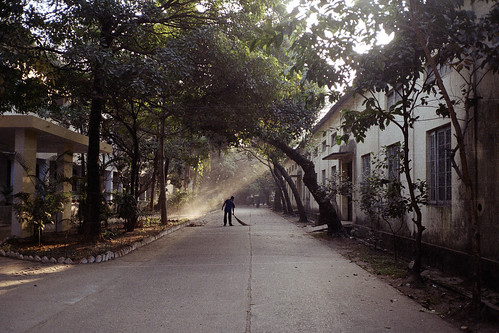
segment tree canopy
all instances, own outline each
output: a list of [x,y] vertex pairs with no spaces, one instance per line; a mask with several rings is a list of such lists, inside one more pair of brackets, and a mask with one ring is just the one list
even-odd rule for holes
[[[89,238],[95,239],[100,234],[98,213],[100,204],[99,161],[99,141],[103,139],[114,141],[117,148],[131,161],[130,187],[137,187],[138,170],[145,161],[146,143],[155,141],[154,136],[165,139],[158,124],[168,120],[185,134],[211,137],[221,143],[238,143],[243,138],[250,137],[269,112],[269,106],[280,96],[286,81],[282,76],[282,66],[274,56],[249,51],[245,41],[254,35],[252,26],[282,12],[284,7],[277,1],[126,1],[106,0],[102,1],[64,0],[27,2],[19,0],[11,2],[1,13],[7,20],[2,20],[3,30],[1,45],[4,59],[1,85],[3,111],[15,108],[21,112],[35,111],[75,127],[89,136],[89,148],[87,156],[87,212],[85,216],[84,229]],[[47,110],[48,105],[54,106],[53,110]]]

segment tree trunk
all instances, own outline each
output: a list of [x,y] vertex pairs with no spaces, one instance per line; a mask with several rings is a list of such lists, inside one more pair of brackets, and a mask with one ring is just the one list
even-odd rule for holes
[[91,102],[91,109],[88,127],[88,133],[89,141],[87,159],[87,186],[86,209],[83,227],[84,234],[86,241],[97,241],[101,235],[100,215],[101,207],[100,184],[99,162],[100,142],[100,131],[102,112],[104,106],[102,80],[99,74],[95,74],[93,86],[94,92],[94,96]]
[[151,184],[151,195],[149,207],[152,213],[153,210],[154,212],[155,191],[156,183],[156,177],[158,170],[157,166],[158,164],[158,154],[156,151],[153,162],[153,168]]
[[135,134],[132,134],[133,140],[133,150],[131,164],[131,174],[130,194],[134,201],[133,206],[134,204],[135,208],[130,210],[130,214],[127,218],[128,224],[126,228],[127,232],[130,232],[134,230],[137,224],[138,217],[137,214],[138,209],[139,183],[138,179],[139,177],[139,162],[140,158],[139,145],[137,137]]
[[319,206],[319,224],[328,224],[328,234],[338,233],[343,231],[341,221],[327,195],[326,191],[318,185],[314,166],[313,162],[307,159],[296,150],[290,147],[283,142],[273,139],[267,139],[267,142],[284,152],[287,156],[298,164],[304,170],[303,181],[318,204]]
[[468,214],[468,218],[471,222],[471,238],[473,261],[473,279],[472,302],[473,308],[477,314],[481,307],[481,260],[480,225],[476,208],[476,195],[469,167],[466,147],[462,130],[454,105],[444,85],[436,64],[435,60],[426,44],[425,39],[417,24],[414,14],[415,8],[413,0],[409,1],[410,7],[411,23],[417,39],[425,54],[426,59],[430,65],[434,74],[437,85],[446,103],[454,130],[461,162],[461,178],[465,188],[465,201],[464,199],[465,210]]
[[304,207],[302,203],[301,198],[299,194],[295,184],[283,166],[278,163],[274,163],[275,168],[277,168],[283,176],[289,185],[294,196],[299,214],[299,222],[306,222],[308,221]]
[[159,167],[158,165],[159,175],[159,186],[160,190],[159,199],[159,204],[161,215],[161,224],[167,224],[167,216],[166,193],[166,181],[165,166],[164,149],[165,127],[165,119],[163,116],[161,119],[161,127],[159,140],[158,155]]
[[[99,165],[100,143],[100,135],[102,116],[106,104],[104,73],[104,66],[102,62],[97,61],[91,65],[91,68],[93,76],[90,113],[88,127],[88,136],[89,138],[87,156],[87,189],[86,208],[83,228],[84,238],[88,241],[97,241],[101,236],[101,225],[100,216],[102,209]],[[101,40],[99,45],[101,49],[110,51],[110,47],[112,43],[113,34],[108,31],[111,27],[105,27],[100,32]]]
[[164,168],[165,182],[165,187],[166,189],[166,184],[168,177],[169,170],[170,158],[166,157],[165,158]]
[[86,169],[85,154],[81,153],[83,154],[79,154],[81,155],[81,176],[82,178],[86,177]]
[[280,187],[283,194],[283,204],[284,208],[283,210],[285,214],[287,214],[292,215],[293,213],[292,205],[290,200],[289,195],[286,189],[285,183],[283,179],[283,177],[279,169],[277,168],[276,167],[276,163],[274,163],[274,171],[278,181],[278,183]]
[[270,171],[275,183],[275,195],[273,209],[275,211],[286,212],[286,203],[283,194],[283,190],[278,178],[278,177],[275,171],[271,166],[272,165],[268,164]]
[[130,186],[130,192],[137,200],[139,191],[139,169],[140,155],[140,151],[138,139],[136,133],[131,133],[133,141],[133,150],[131,158],[131,163]]
[[422,213],[416,198],[416,189],[412,181],[409,156],[409,128],[407,116],[407,112],[404,112],[405,118],[403,129],[404,140],[403,149],[404,159],[403,157],[404,172],[408,186],[408,189],[411,200],[410,202],[412,210],[416,214],[416,218],[411,219],[415,223],[417,227],[415,250],[414,264],[412,268],[412,272],[417,279],[421,281],[422,261],[422,235],[425,229],[422,223]]
[[282,194],[281,189],[275,176],[273,172],[272,171],[273,178],[274,176],[275,186],[275,193],[273,206],[273,210],[276,211],[283,211],[282,200]]

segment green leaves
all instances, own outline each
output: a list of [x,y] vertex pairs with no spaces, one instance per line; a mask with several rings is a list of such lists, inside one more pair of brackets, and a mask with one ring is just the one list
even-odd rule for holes
[[64,209],[64,204],[68,201],[69,194],[58,191],[57,188],[58,183],[63,182],[63,179],[49,184],[44,181],[46,180],[33,179],[36,183],[36,189],[35,194],[23,193],[18,193],[14,195],[15,200],[13,206],[19,222],[22,223],[26,223],[34,230],[34,235],[38,236],[38,242],[41,243],[41,233],[47,224],[52,224],[56,222],[57,214]]
[[368,129],[376,125],[380,130],[384,130],[391,122],[395,120],[396,113],[385,111],[379,107],[378,102],[375,98],[366,98],[363,102],[365,109],[361,111],[353,110],[344,110],[342,111],[344,119],[342,124],[342,128],[347,129],[347,132],[351,132],[357,142],[364,142]]
[[[427,205],[427,189],[426,182],[419,180],[412,184],[411,188],[414,188],[414,200],[405,192],[405,187],[398,177],[390,177],[389,165],[395,160],[403,158],[400,155],[390,156],[386,147],[379,155],[371,155],[371,165],[369,174],[363,175],[364,179],[360,187],[360,208],[374,221],[380,219],[386,223],[392,228],[395,221],[400,220],[409,212],[413,211],[415,205]],[[405,171],[401,167],[397,172],[402,173]]]
[[[41,52],[33,47],[36,40],[35,36],[29,29],[31,23],[38,29],[40,24],[40,15],[32,9],[24,10],[25,1],[14,0],[1,4],[0,13],[0,114],[7,111],[28,112],[36,112],[38,107],[48,108],[53,103],[47,95],[48,91],[46,83],[50,83],[48,76],[47,64],[41,56]],[[41,72],[39,76],[32,75],[37,72]]]

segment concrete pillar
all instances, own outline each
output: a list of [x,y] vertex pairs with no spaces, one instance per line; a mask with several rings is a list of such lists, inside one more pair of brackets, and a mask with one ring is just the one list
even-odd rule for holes
[[[58,186],[58,191],[60,191],[67,195],[67,201],[64,205],[63,211],[59,214],[58,219],[60,225],[56,226],[56,230],[61,231],[68,231],[71,227],[71,200],[72,184],[69,182],[61,182]],[[70,179],[73,175],[73,146],[70,144],[65,144],[64,150],[58,152],[57,167],[57,173],[58,177],[62,177],[64,179]]]
[[[23,192],[28,193],[34,196],[35,190],[35,181],[33,177],[36,172],[37,136],[35,132],[23,129],[16,129],[15,134],[15,151],[16,155],[13,162],[12,172],[13,184],[13,193],[15,194]],[[22,238],[30,237],[32,234],[32,228],[26,223],[19,223],[14,210],[12,216],[11,235]]]
[[113,189],[112,176],[112,171],[106,170],[104,172],[104,180],[105,196],[107,201],[111,201],[113,199],[112,194]]

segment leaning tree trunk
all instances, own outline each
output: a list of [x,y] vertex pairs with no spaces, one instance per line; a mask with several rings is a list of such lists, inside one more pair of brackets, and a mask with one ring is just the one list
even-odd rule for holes
[[270,164],[268,164],[269,169],[272,176],[274,180],[275,188],[275,193],[273,207],[272,209],[275,211],[284,211],[283,206],[283,197],[281,189],[281,187],[278,180],[273,168],[272,168]]
[[289,197],[289,195],[286,189],[285,183],[283,179],[283,177],[279,169],[276,168],[275,163],[274,164],[274,171],[280,187],[283,194],[284,202],[284,213],[292,215],[293,211],[291,201]]
[[343,231],[341,221],[325,190],[317,184],[317,176],[316,176],[314,163],[303,156],[297,150],[290,147],[283,142],[273,139],[267,139],[267,142],[284,152],[287,156],[298,164],[304,170],[303,181],[318,204],[319,206],[319,224],[328,224],[328,234],[338,233]]
[[280,188],[276,182],[275,187],[275,194],[273,208],[274,211],[283,211],[282,200],[282,193]]
[[273,206],[273,210],[276,211],[283,211],[282,200],[282,194],[281,189],[276,178],[275,177],[274,173],[272,172],[273,178],[274,176],[275,189],[275,193]]
[[283,166],[278,163],[274,163],[274,166],[278,169],[285,179],[286,181],[289,185],[293,194],[297,205],[297,209],[299,213],[299,222],[306,222],[308,221],[305,209],[302,202],[301,198],[295,184]]

